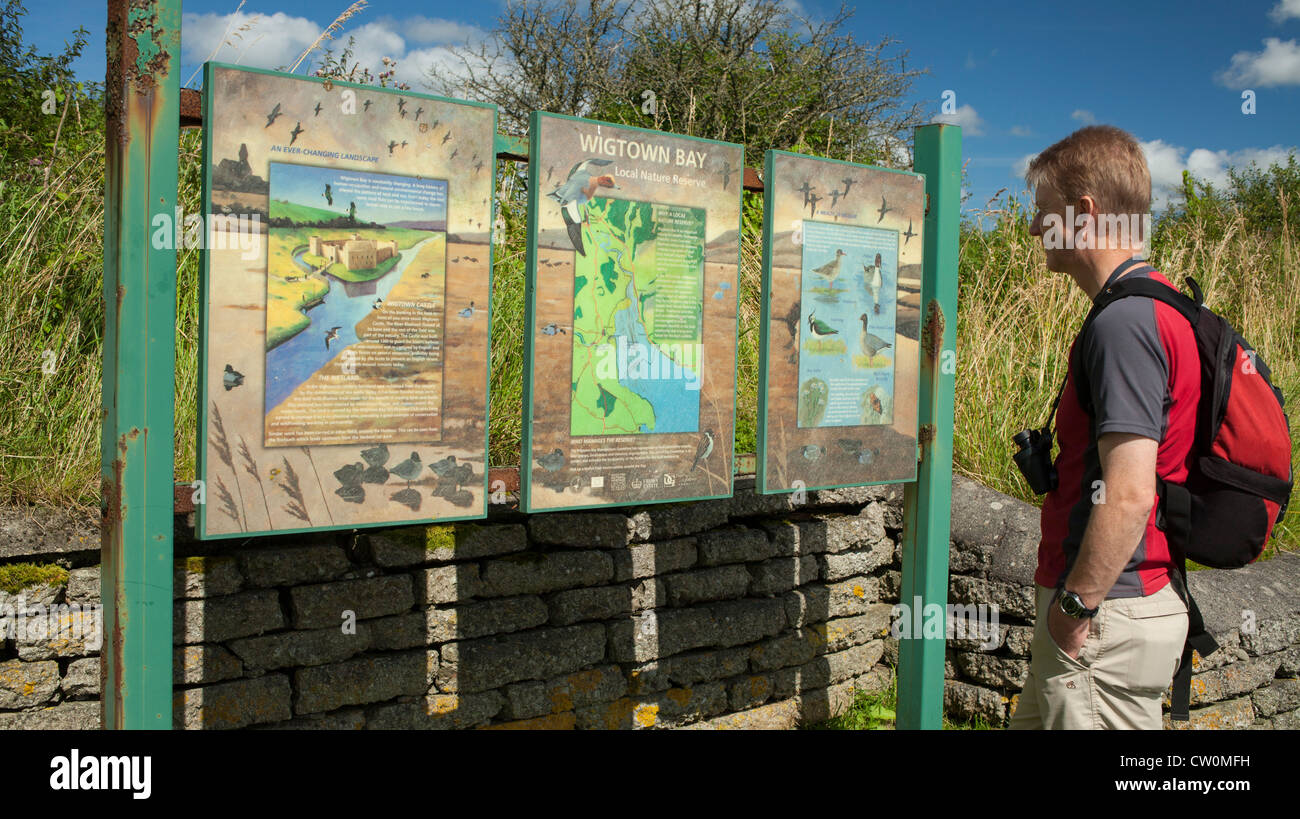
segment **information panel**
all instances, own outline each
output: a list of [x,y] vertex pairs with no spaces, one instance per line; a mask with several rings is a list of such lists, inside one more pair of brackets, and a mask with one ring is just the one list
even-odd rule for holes
[[382,88],[209,63],[205,68],[204,220],[194,216],[193,235],[204,241],[197,530],[205,538],[485,517],[488,350],[496,108]]
[[521,474],[525,512],[633,504],[729,496],[732,488],[740,225],[743,152],[742,146],[538,112],[531,123],[525,413]]
[[758,490],[771,493],[915,480],[917,460],[917,408],[924,179],[921,175],[769,150],[765,158],[765,215],[759,415]]

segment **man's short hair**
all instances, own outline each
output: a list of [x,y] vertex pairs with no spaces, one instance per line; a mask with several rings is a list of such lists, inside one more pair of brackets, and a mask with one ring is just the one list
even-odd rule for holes
[[1151,180],[1147,163],[1140,147],[1132,135],[1116,127],[1105,125],[1094,125],[1082,128],[1047,148],[1031,161],[1026,172],[1026,181],[1033,189],[1045,182],[1061,196],[1066,204],[1075,204],[1082,196],[1089,195],[1096,201],[1100,214],[1139,215],[1149,213],[1151,198]]

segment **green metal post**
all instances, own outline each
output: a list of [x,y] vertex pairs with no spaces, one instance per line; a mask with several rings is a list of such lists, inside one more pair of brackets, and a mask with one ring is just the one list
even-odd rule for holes
[[[115,729],[168,728],[172,726],[172,599],[173,457],[176,284],[175,210],[177,206],[181,0],[111,0],[108,7],[104,289],[106,311],[101,452],[103,499],[101,584],[104,615],[102,727]],[[166,217],[163,231],[153,221],[160,214]]]
[[922,319],[918,421],[921,429],[921,460],[916,483],[906,485],[904,500],[902,603],[908,621],[900,631],[897,725],[903,729],[938,729],[942,726],[945,668],[945,641],[951,502],[957,315],[957,277],[961,166],[961,128],[937,123],[916,129],[914,170],[926,176],[927,211],[924,228],[924,257],[921,296],[924,307]]

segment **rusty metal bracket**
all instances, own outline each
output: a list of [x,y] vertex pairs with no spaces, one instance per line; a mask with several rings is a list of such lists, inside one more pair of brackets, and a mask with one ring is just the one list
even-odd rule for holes
[[921,348],[926,358],[932,365],[938,360],[945,330],[945,318],[942,309],[937,300],[932,298],[926,305],[926,313],[922,328]]

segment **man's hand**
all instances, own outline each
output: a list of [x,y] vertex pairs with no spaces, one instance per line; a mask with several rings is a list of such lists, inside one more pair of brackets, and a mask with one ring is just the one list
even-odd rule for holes
[[1088,636],[1091,620],[1085,619],[1075,619],[1065,614],[1060,608],[1058,600],[1054,598],[1049,608],[1048,621],[1048,628],[1050,636],[1063,651],[1070,657],[1077,660],[1081,649]]

